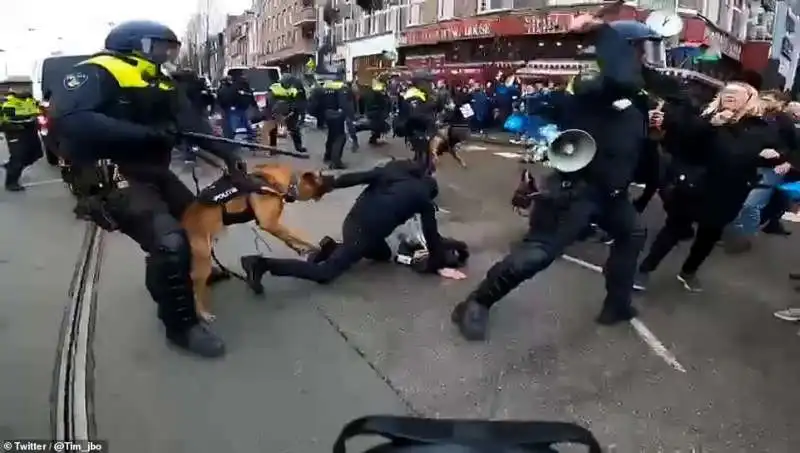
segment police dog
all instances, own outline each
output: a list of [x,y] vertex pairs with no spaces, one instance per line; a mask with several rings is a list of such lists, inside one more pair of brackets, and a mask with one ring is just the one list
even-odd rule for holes
[[431,161],[436,165],[440,156],[446,153],[453,157],[463,169],[467,167],[466,163],[462,157],[458,154],[458,147],[464,139],[464,134],[460,132],[453,125],[445,125],[438,128],[434,136],[430,139],[428,149]]
[[211,322],[216,318],[211,312],[207,282],[212,272],[212,249],[214,238],[229,225],[247,223],[254,220],[262,230],[277,238],[301,256],[316,251],[318,247],[281,223],[281,218],[286,202],[318,200],[326,193],[321,172],[295,172],[290,166],[279,164],[261,164],[255,166],[244,183],[233,181],[230,176],[225,175],[203,190],[183,214],[182,225],[187,233],[192,252],[191,278],[193,282],[196,312],[204,321]]

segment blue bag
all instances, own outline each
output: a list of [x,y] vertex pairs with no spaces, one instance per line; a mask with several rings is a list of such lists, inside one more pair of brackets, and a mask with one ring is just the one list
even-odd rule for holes
[[520,134],[524,132],[526,128],[527,117],[521,113],[515,112],[507,118],[504,124],[504,130],[514,133]]

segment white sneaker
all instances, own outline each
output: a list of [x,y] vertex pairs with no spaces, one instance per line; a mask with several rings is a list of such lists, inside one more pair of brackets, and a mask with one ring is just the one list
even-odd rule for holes
[[800,321],[800,308],[790,308],[788,309],[782,310],[774,312],[774,316],[779,319],[791,322],[796,322]]

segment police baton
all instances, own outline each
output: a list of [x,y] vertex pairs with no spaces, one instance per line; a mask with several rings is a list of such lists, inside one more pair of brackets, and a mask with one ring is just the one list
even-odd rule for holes
[[182,131],[177,134],[183,137],[196,139],[213,141],[223,143],[254,149],[266,151],[275,156],[275,154],[288,156],[301,159],[309,159],[310,155],[303,153],[289,151],[278,148],[255,143],[237,140],[212,135],[193,132],[184,132]]

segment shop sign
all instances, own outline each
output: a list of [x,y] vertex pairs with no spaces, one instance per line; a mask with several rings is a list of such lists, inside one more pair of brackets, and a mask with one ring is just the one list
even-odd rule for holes
[[466,20],[461,20],[445,22],[408,30],[401,37],[401,44],[408,45],[433,44],[438,42],[487,37],[493,36],[493,23],[498,21],[495,19],[470,19]]
[[440,42],[449,42],[464,39],[472,39],[505,36],[541,35],[567,32],[577,13],[554,12],[549,14],[507,15],[499,17],[462,19],[443,22],[407,29],[400,39],[400,44],[408,46],[432,44]]
[[532,35],[549,34],[565,32],[569,29],[575,16],[568,13],[552,13],[554,14],[541,15],[523,16],[523,22],[525,26],[525,34]]
[[706,46],[719,48],[721,53],[737,61],[741,61],[742,44],[730,36],[725,33],[707,26],[706,25],[705,41]]

